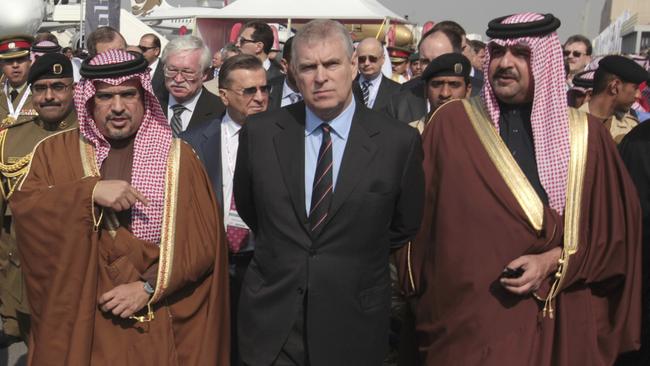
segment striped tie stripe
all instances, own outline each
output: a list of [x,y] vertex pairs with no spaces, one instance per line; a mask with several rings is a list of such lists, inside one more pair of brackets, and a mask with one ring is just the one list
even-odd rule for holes
[[309,215],[310,229],[314,235],[318,235],[328,214],[333,194],[333,172],[332,143],[329,124],[323,123],[320,127],[322,131],[322,140],[317,161],[312,189],[311,206]]

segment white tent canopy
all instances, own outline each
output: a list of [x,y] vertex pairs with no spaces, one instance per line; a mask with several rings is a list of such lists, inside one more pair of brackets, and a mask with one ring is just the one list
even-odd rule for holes
[[238,0],[219,10],[217,15],[207,15],[201,17],[260,19],[331,19],[342,20],[346,19],[381,20],[388,18],[402,22],[407,22],[404,18],[400,16],[375,0],[276,0],[272,1],[264,0]]

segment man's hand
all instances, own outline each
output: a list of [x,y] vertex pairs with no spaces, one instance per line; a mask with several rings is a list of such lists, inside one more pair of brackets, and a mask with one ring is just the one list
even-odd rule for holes
[[525,272],[518,278],[500,278],[501,285],[509,291],[519,295],[524,295],[536,291],[541,286],[542,282],[557,270],[558,266],[558,261],[561,255],[562,249],[557,247],[546,252],[535,255],[525,255],[518,258],[509,263],[506,267],[513,269],[522,268]]
[[127,318],[141,309],[148,303],[150,296],[144,289],[144,282],[140,281],[136,281],[131,283],[120,285],[100,296],[98,301],[101,310],[106,313],[110,312],[114,315],[123,318]]
[[94,202],[101,206],[110,208],[117,212],[127,210],[133,206],[138,201],[142,202],[146,207],[148,204],[148,200],[139,192],[126,181],[118,180],[102,180],[97,183],[94,192]]

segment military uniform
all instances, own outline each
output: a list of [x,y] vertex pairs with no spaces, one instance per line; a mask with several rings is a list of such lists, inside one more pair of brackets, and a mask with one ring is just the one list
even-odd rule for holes
[[8,200],[26,173],[31,159],[33,149],[43,139],[57,132],[77,127],[76,114],[73,112],[53,130],[47,130],[37,115],[15,123],[0,131],[0,177],[2,189],[2,235],[0,235],[0,300],[3,304],[0,308],[0,313],[6,320],[4,324],[6,334],[19,335],[25,340],[28,327],[28,320],[29,308],[24,287],[24,280],[20,267],[21,265],[16,246],[15,233],[11,224],[11,214],[8,208]]
[[[604,125],[610,133],[616,144],[620,143],[626,134],[639,124],[639,120],[630,113],[626,113],[620,117],[615,114],[610,118],[609,118],[604,121]],[[585,103],[578,109],[585,112],[590,113],[589,107],[589,103]]]
[[29,86],[26,84],[19,88],[18,87],[19,93],[12,103],[14,109],[18,108],[19,104],[23,97],[26,99],[20,110],[18,115],[14,122],[7,119],[10,113],[10,109],[8,103],[10,100],[4,90],[11,90],[11,87],[9,87],[4,76],[0,79],[0,117],[1,125],[4,126],[16,123],[17,124],[33,119],[37,114],[32,105],[32,98]]

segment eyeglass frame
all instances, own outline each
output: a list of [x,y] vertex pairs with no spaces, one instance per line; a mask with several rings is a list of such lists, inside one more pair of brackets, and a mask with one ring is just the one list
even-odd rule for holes
[[258,92],[258,91],[263,94],[269,94],[271,89],[271,87],[267,84],[268,85],[257,86],[253,86],[246,88],[242,88],[242,89],[238,91],[230,88],[225,87],[219,88],[221,89],[228,90],[233,92],[241,96],[251,98],[255,96]]
[[[163,66],[163,72],[164,76],[170,78],[174,78],[180,73],[182,78],[187,81],[194,81],[200,78],[201,71],[196,71],[178,70],[170,69],[168,65]],[[187,74],[190,72],[193,74],[189,76]]]
[[256,40],[244,38],[245,37],[240,36],[238,40],[240,45],[242,44],[249,43],[255,43],[262,42]]
[[[69,88],[74,85],[74,81],[67,84],[60,81],[56,81],[50,84],[32,84],[30,88],[33,95],[38,95],[46,93],[49,88],[53,93],[57,94],[65,92]],[[39,87],[45,87],[41,90],[36,89]],[[60,90],[55,90],[59,87],[61,87]]]

